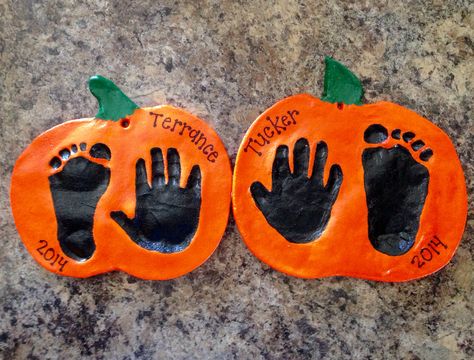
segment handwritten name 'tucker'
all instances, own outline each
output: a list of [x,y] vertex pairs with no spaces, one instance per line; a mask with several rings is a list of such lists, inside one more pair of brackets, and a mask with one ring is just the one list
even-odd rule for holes
[[292,126],[297,124],[296,116],[300,114],[298,110],[289,110],[283,115],[275,116],[273,120],[269,115],[264,119],[269,123],[260,130],[255,137],[249,137],[246,144],[244,148],[244,152],[248,152],[250,150],[254,152],[259,156],[262,156],[262,152],[258,150],[260,150],[271,142],[270,139],[276,136],[281,134],[286,131],[288,127]]

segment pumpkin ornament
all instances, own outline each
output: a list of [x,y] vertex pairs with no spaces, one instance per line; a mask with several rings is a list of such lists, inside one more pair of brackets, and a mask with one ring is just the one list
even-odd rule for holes
[[217,134],[202,120],[180,109],[167,105],[145,108],[140,108],[126,96],[109,80],[100,76],[92,76],[89,81],[89,89],[98,100],[99,110],[96,117],[65,122],[38,136],[18,158],[13,171],[11,185],[11,203],[14,217],[20,236],[31,255],[45,268],[58,274],[76,277],[87,277],[119,269],[142,279],[170,279],[183,275],[199,266],[211,255],[218,245],[226,227],[230,205],[231,181],[230,162],[224,146]]
[[405,281],[429,275],[446,265],[452,257],[462,237],[467,214],[467,195],[461,164],[447,135],[430,121],[399,105],[387,102],[362,105],[362,86],[357,77],[341,64],[327,57],[323,97],[319,99],[307,94],[293,95],[276,103],[257,118],[245,135],[237,155],[233,184],[233,209],[237,225],[246,244],[253,254],[270,266],[289,275],[306,278],[316,278],[337,275],[384,281]]

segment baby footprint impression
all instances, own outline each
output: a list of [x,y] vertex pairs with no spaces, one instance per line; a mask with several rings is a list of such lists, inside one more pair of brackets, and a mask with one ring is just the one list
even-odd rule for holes
[[415,133],[407,131],[402,134],[399,129],[393,130],[389,140],[388,131],[383,125],[375,124],[368,127],[364,134],[364,140],[369,144],[380,144],[389,141],[393,142],[394,146],[390,148],[378,147],[372,147],[365,149],[362,155],[362,160],[364,171],[364,184],[368,209],[368,229],[370,241],[374,248],[388,255],[397,256],[405,253],[412,248],[418,231],[420,218],[428,191],[429,175],[428,169],[421,163],[415,159],[407,148],[401,144],[403,142],[411,146],[412,150],[416,153],[421,150],[419,154],[419,159],[424,162],[429,161],[434,152],[421,140],[415,140]]
[[67,256],[79,261],[85,260],[91,257],[95,250],[95,244],[93,238],[93,222],[95,210],[99,200],[106,190],[110,179],[110,169],[93,159],[111,160],[111,151],[106,145],[99,143],[93,145],[87,154],[87,143],[81,143],[78,148],[76,144],[72,145],[69,149],[65,148],[59,152],[59,157],[53,157],[49,165],[58,172],[49,177],[50,188],[57,220],[58,238],[61,248]]

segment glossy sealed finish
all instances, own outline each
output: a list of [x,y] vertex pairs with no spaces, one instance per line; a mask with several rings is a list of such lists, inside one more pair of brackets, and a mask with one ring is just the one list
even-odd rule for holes
[[[211,255],[218,245],[226,227],[230,208],[231,176],[230,162],[223,144],[213,129],[200,119],[180,109],[167,105],[140,109],[130,102],[124,111],[132,113],[122,118],[115,113],[116,120],[95,118],[70,121],[57,126],[38,136],[19,157],[14,168],[11,185],[11,202],[16,225],[23,241],[30,254],[46,269],[62,275],[78,277],[87,277],[106,272],[120,270],[144,279],[169,279],[183,275],[199,266]],[[107,106],[98,113],[107,114]]]
[[[281,100],[258,117],[243,139],[236,159],[233,187],[233,211],[240,233],[250,250],[261,260],[277,270],[299,277],[312,278],[338,275],[385,281],[404,281],[419,278],[435,272],[447,264],[456,250],[464,229],[467,212],[467,197],[463,172],[454,147],[445,133],[428,120],[401,106],[387,102],[359,106],[325,102],[305,93]],[[301,226],[293,226],[303,218]]]

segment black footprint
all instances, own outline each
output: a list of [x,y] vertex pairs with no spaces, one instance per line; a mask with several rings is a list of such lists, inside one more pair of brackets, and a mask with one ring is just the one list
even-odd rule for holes
[[[110,170],[102,165],[94,162],[80,155],[81,152],[85,152],[87,148],[86,143],[81,143],[78,149],[77,145],[73,145],[68,149],[62,149],[57,156],[50,161],[50,166],[59,171],[49,177],[50,188],[57,220],[57,234],[61,248],[67,256],[79,261],[89,259],[95,251],[95,244],[93,238],[93,225],[94,213],[98,202],[108,186],[110,177]],[[105,144],[97,143],[89,150],[89,155],[93,158],[110,160],[111,156],[110,150]],[[59,168],[65,163],[62,169]]]
[[327,145],[323,142],[318,143],[315,156],[312,174],[308,177],[310,147],[306,139],[302,138],[296,142],[294,149],[294,172],[290,172],[287,146],[279,146],[277,149],[272,172],[272,191],[267,190],[261,182],[254,182],[251,186],[251,193],[256,204],[265,217],[268,223],[274,228],[288,241],[294,243],[307,243],[315,240],[322,234],[329,220],[332,207],[338,195],[343,178],[341,169],[338,164],[331,166],[328,182],[324,186],[323,177],[328,151]]
[[[365,149],[362,155],[362,159],[364,171],[364,182],[368,212],[368,231],[370,241],[374,248],[383,253],[393,256],[401,255],[410,250],[414,243],[418,231],[420,218],[427,194],[429,179],[429,173],[426,167],[413,158],[410,152],[406,147],[396,143],[392,148],[374,147]],[[433,154],[432,150],[425,147],[425,143],[421,140],[415,140],[416,135],[412,132],[402,133],[397,129],[391,132],[391,138],[401,142],[402,138],[416,153],[423,148],[419,155],[420,161],[428,161]],[[387,129],[381,125],[375,124],[368,127],[364,134],[364,140],[370,144],[378,144],[389,140]]]
[[167,154],[168,182],[165,181],[165,169],[162,150],[154,147],[151,151],[152,163],[152,180],[151,187],[147,180],[147,173],[144,159],[139,159],[136,164],[136,202],[135,217],[131,219],[121,211],[112,212],[111,216],[122,228],[134,242],[146,249],[166,253],[172,253],[184,250],[190,243],[198,227],[201,201],[201,173],[198,165],[194,165],[191,171],[185,188],[180,188],[181,169],[179,153],[173,148],[168,149]]

